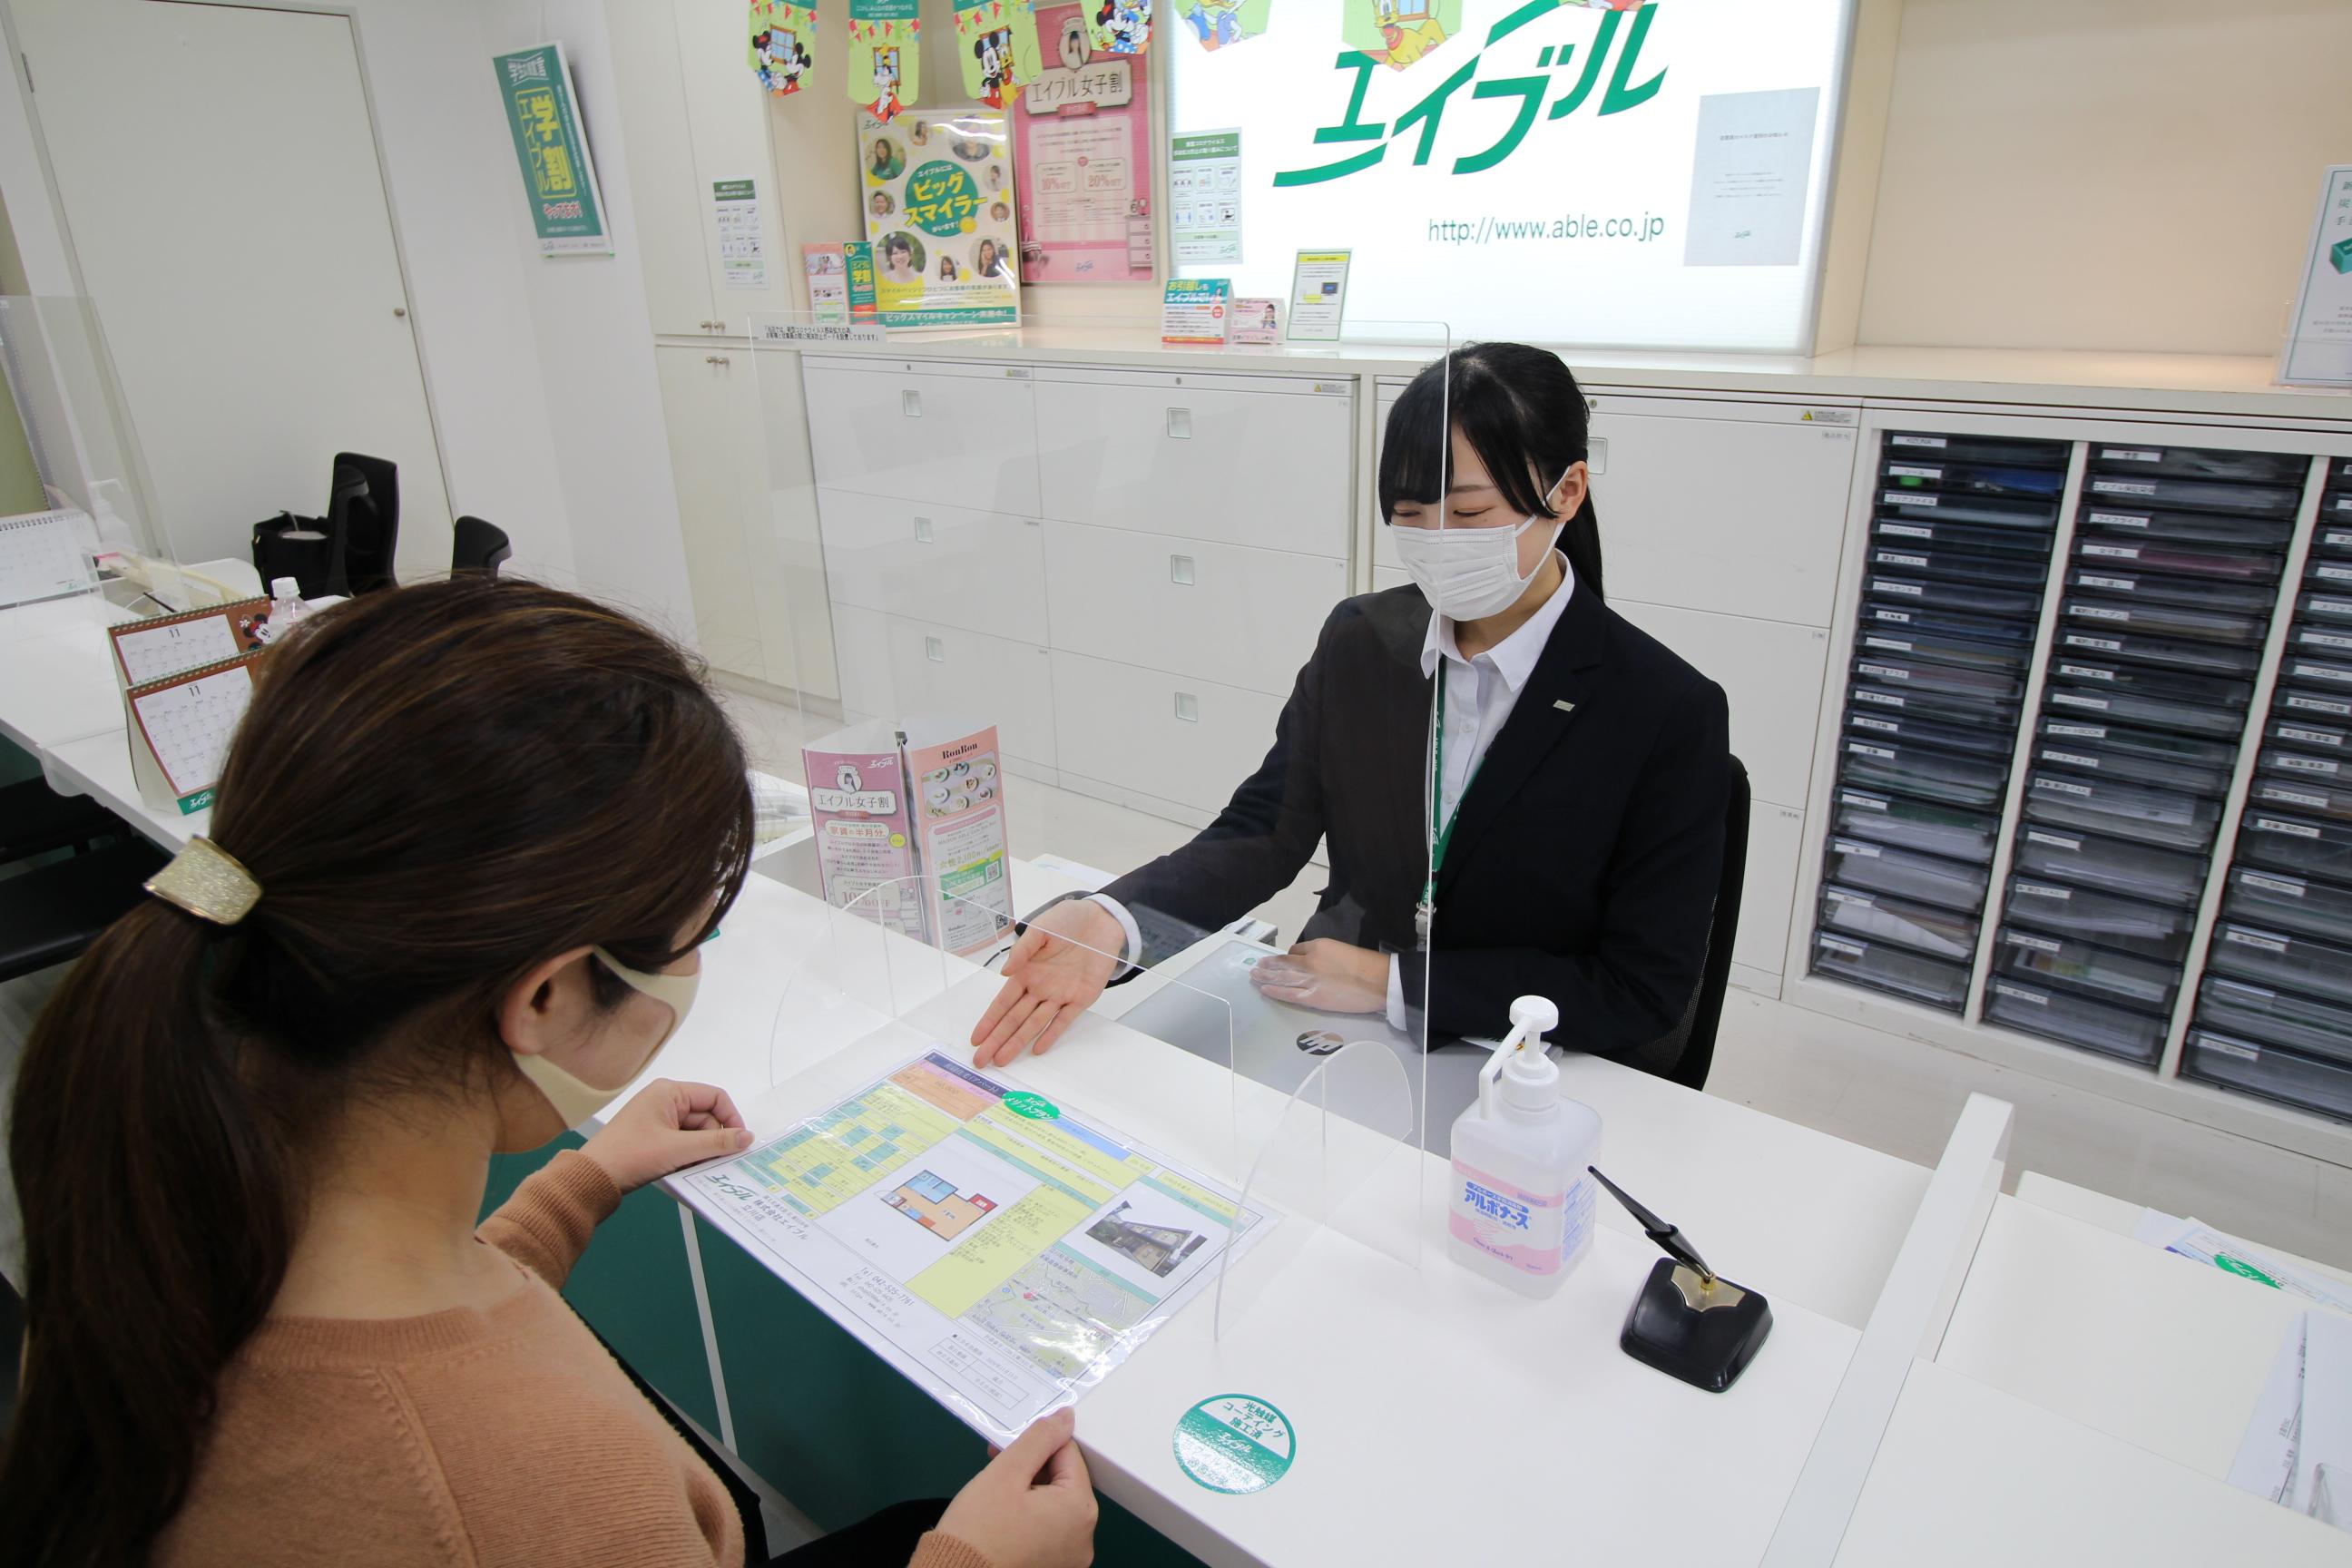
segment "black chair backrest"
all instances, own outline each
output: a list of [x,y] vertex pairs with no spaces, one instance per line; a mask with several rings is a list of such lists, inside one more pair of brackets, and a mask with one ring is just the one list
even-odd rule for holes
[[502,530],[482,519],[469,515],[457,518],[453,526],[452,572],[476,571],[496,577],[499,566],[512,555],[510,542]]
[[329,523],[341,529],[348,593],[356,595],[394,585],[394,564],[399,525],[399,491],[396,465],[389,460],[352,453],[339,453],[334,457],[329,508]]
[[265,591],[278,577],[295,577],[302,596],[307,599],[348,593],[342,535],[339,524],[322,519],[302,518],[286,511],[254,525],[251,537],[252,561]]
[[1680,1022],[1671,1033],[1619,1059],[1624,1063],[1696,1089],[1702,1089],[1711,1066],[1728,977],[1742,896],[1751,797],[1748,776],[1743,763],[1735,756],[1729,758],[1724,851],[1700,981]]

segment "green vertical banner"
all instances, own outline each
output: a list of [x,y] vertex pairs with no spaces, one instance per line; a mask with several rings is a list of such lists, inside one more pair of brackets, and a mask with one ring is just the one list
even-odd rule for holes
[[843,244],[846,270],[850,318],[853,323],[877,321],[878,318],[875,265],[871,242],[853,241]]
[[816,5],[811,0],[750,0],[748,63],[763,89],[777,97],[798,92],[814,68],[814,51],[816,40]]
[[551,44],[493,58],[541,257],[613,254],[590,153],[578,116],[571,75],[560,44]]
[[1044,68],[1032,0],[956,0],[954,16],[958,51],[966,94],[991,108],[1003,109],[1020,89],[1036,81]]
[[875,118],[887,125],[903,108],[919,100],[921,26],[918,0],[849,0],[848,41],[849,98],[866,106]]

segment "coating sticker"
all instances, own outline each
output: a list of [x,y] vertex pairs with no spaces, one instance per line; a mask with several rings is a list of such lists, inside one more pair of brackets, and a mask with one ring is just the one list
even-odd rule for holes
[[1297,1447],[1295,1433],[1286,1416],[1272,1405],[1247,1394],[1223,1394],[1203,1401],[1183,1413],[1171,1437],[1174,1456],[1183,1473],[1204,1489],[1232,1496],[1259,1492],[1282,1479],[1294,1462]]

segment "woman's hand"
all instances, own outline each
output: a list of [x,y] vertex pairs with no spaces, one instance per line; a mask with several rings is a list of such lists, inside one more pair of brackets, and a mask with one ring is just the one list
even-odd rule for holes
[[726,1091],[707,1084],[659,1079],[650,1083],[619,1109],[586,1143],[582,1152],[599,1163],[624,1194],[677,1170],[744,1149],[752,1137]]
[[1006,983],[973,1030],[974,1067],[1007,1065],[1027,1049],[1042,1056],[1101,994],[1119,962],[1126,937],[1118,920],[1092,900],[1074,899],[1053,905],[1033,920],[1009,953],[1003,971]]
[[1091,1563],[1097,1509],[1085,1462],[1072,1438],[1076,1413],[1067,1407],[1032,1425],[956,1495],[940,1521],[937,1530],[966,1543],[997,1568],[1086,1568]]
[[1251,979],[1263,994],[1275,999],[1326,1012],[1377,1014],[1386,1012],[1391,956],[1329,939],[1318,939],[1295,943],[1286,954],[1263,959],[1251,969]]

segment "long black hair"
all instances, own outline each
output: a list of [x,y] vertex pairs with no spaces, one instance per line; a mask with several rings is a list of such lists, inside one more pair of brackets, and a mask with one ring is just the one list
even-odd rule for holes
[[[1381,518],[1389,521],[1400,501],[1435,506],[1451,486],[1451,428],[1461,429],[1509,508],[1520,516],[1555,518],[1546,492],[1570,466],[1588,458],[1590,407],[1571,372],[1557,353],[1514,342],[1481,342],[1456,351],[1416,374],[1390,412],[1377,479]],[[1581,503],[1561,531],[1559,542],[1580,588],[1604,599],[1597,515],[1589,483]]]

